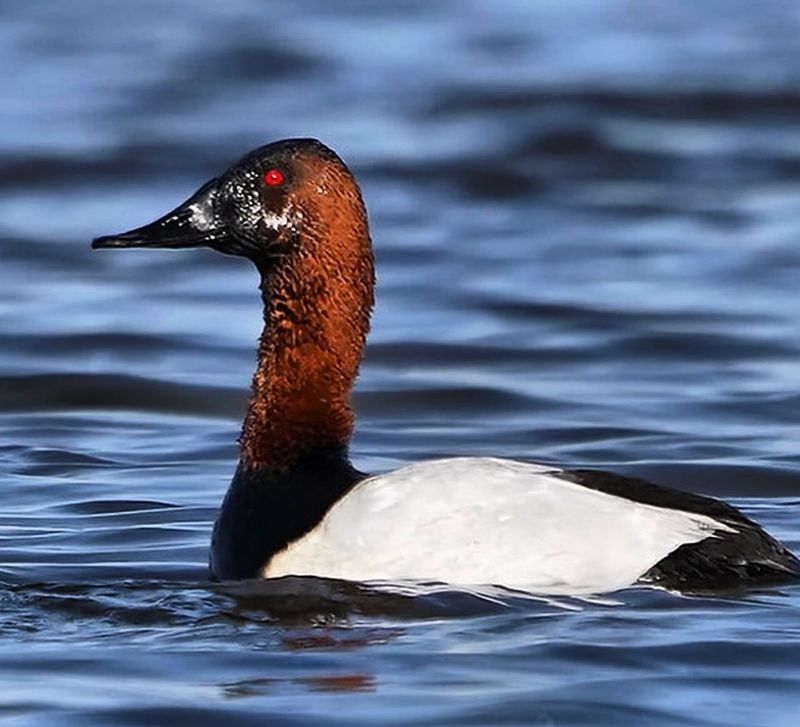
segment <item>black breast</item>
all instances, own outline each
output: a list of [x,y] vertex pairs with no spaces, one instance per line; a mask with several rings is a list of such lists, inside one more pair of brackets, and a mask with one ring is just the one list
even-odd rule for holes
[[289,544],[310,531],[321,521],[332,505],[365,476],[351,466],[345,455],[337,452],[306,457],[294,467],[282,471],[248,469],[240,464],[231,483],[214,526],[210,556],[211,577],[221,580],[231,580],[258,577],[270,558]]

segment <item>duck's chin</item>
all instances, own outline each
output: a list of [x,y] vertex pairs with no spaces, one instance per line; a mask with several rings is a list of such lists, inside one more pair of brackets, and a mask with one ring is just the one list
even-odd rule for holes
[[216,251],[225,255],[250,258],[257,253],[257,248],[253,244],[230,236],[229,235],[209,246]]

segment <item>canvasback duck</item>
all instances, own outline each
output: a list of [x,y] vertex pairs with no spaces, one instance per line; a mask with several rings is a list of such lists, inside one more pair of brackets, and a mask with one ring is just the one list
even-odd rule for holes
[[688,592],[774,583],[800,578],[800,561],[785,547],[730,504],[631,478],[589,470],[564,470],[548,465],[484,457],[461,457],[417,463],[371,477],[353,468],[347,452],[355,421],[349,398],[359,369],[373,305],[374,269],[367,215],[358,184],[338,154],[315,139],[289,139],[255,149],[168,214],[150,224],[125,233],[94,239],[94,248],[186,248],[202,246],[251,259],[260,273],[265,327],[258,346],[258,362],[240,440],[240,461],[214,526],[210,555],[210,573],[217,579],[311,575],[352,580],[435,580],[464,585],[496,584],[549,594],[608,592],[638,583]]

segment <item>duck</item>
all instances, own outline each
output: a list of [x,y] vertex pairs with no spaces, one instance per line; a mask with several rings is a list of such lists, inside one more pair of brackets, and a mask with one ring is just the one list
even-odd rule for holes
[[257,364],[239,440],[239,461],[213,527],[209,558],[210,577],[221,581],[289,576],[312,576],[362,582],[434,582],[470,586],[499,586],[546,594],[598,594],[641,585],[683,592],[702,592],[766,586],[800,580],[800,559],[735,507],[723,501],[613,473],[501,458],[460,456],[414,463],[375,476],[361,472],[350,462],[349,447],[355,420],[350,398],[361,364],[374,302],[375,272],[367,212],[356,177],[335,151],[314,138],[280,140],[252,150],[170,212],[141,228],[93,239],[93,248],[208,248],[249,259],[259,272],[264,324],[257,348]]

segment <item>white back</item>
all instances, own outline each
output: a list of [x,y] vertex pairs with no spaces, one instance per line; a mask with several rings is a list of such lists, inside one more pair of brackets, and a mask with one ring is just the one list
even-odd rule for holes
[[610,591],[631,585],[661,559],[684,543],[696,542],[730,528],[706,516],[641,504],[566,481],[555,468],[509,460],[465,457],[422,462],[364,480],[334,506],[318,527],[274,557],[264,570],[263,576],[311,575],[352,580],[435,580],[464,585],[492,584],[521,587],[536,593],[574,594]]

